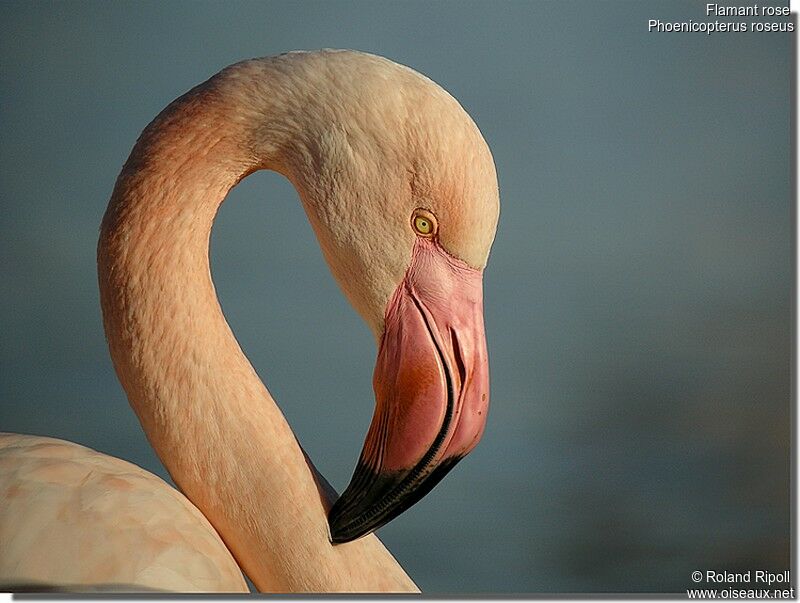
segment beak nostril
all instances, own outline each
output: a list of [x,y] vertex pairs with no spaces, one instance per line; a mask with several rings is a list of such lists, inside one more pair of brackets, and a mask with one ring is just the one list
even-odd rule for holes
[[467,373],[457,336],[456,332],[451,326],[450,330],[454,359],[460,380],[459,387],[463,390],[466,384],[467,378]]

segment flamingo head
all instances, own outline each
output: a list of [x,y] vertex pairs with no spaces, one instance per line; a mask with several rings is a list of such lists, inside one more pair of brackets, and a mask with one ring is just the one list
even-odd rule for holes
[[482,302],[482,276],[496,228],[499,210],[497,179],[492,156],[478,128],[458,102],[438,85],[408,68],[379,57],[345,50],[284,55],[280,60],[298,62],[288,71],[301,77],[305,91],[297,100],[297,116],[303,115],[302,135],[282,147],[283,155],[292,159],[276,166],[296,185],[328,264],[347,297],[372,329],[379,346],[373,380],[376,402],[374,414],[352,481],[328,514],[332,543],[352,541],[384,525],[428,493],[458,461],[473,449],[483,433],[489,400],[489,377]]

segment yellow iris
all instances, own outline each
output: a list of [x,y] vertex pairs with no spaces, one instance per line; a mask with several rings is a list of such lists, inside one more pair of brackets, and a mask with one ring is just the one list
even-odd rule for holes
[[421,234],[430,234],[432,231],[432,226],[431,222],[427,219],[418,215],[415,219],[415,227],[417,231]]
[[421,209],[416,209],[413,215],[412,224],[414,229],[419,235],[426,236],[432,236],[436,234],[437,226],[436,217],[431,212]]

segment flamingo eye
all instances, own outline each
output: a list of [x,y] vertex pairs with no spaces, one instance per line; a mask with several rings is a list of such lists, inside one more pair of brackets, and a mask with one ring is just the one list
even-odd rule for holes
[[435,216],[429,211],[422,209],[416,209],[412,216],[412,225],[417,234],[426,237],[431,237],[436,234],[437,228],[437,222]]

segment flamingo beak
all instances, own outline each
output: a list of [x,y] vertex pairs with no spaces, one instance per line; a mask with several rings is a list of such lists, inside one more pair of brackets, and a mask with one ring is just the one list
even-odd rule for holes
[[456,463],[474,448],[483,433],[489,401],[488,361],[483,322],[482,293],[482,272],[448,255],[435,240],[420,238],[415,245],[411,264],[389,303],[373,379],[376,407],[361,455],[350,483],[329,513],[331,541],[336,544],[352,541],[379,528],[413,505],[432,489]]

